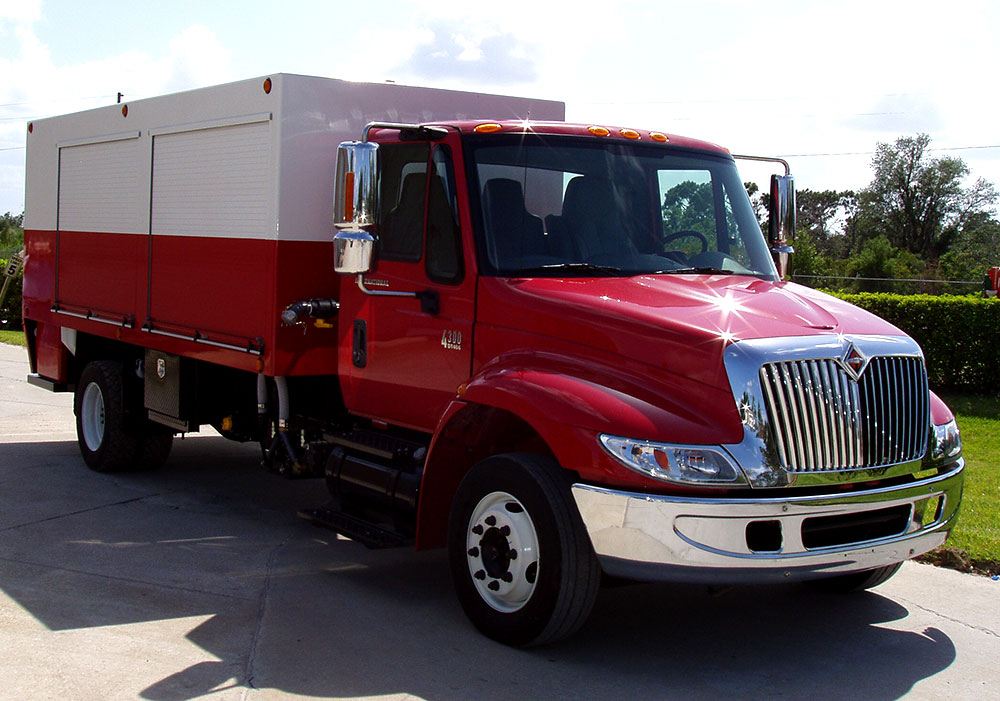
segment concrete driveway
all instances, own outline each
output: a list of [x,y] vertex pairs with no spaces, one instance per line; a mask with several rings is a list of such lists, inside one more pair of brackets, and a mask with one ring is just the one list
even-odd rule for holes
[[789,698],[793,699],[1000,698],[1000,581],[909,563],[896,578],[874,591],[844,598],[794,586],[713,591],[693,586],[633,585],[603,590],[590,622],[577,636],[557,646],[526,651],[508,649],[482,637],[468,625],[454,597],[443,552],[371,551],[297,519],[295,509],[325,502],[322,481],[288,482],[259,471],[256,447],[232,444],[213,434],[178,440],[167,466],[157,473],[107,476],[87,471],[77,453],[70,398],[25,385],[25,350],[0,344],[0,697],[9,699],[368,697],[443,699],[636,698]]

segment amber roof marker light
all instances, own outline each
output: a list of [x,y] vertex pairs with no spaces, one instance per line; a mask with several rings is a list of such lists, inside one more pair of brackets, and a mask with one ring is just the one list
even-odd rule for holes
[[476,133],[494,133],[499,131],[502,129],[502,125],[495,123],[482,123],[474,127],[473,130]]
[[268,77],[264,79],[262,87],[265,94],[270,94],[272,87],[272,78]]
[[660,143],[666,143],[669,141],[668,137],[664,134],[660,132],[649,132],[649,138],[654,141]]
[[127,118],[128,114],[128,105],[126,104],[121,106],[121,113],[123,117],[123,118]]
[[593,125],[587,128],[588,132],[595,136],[604,137],[610,135],[610,130],[604,127]]
[[633,129],[626,128],[622,128],[619,132],[622,136],[628,139],[637,140],[641,138],[639,132]]

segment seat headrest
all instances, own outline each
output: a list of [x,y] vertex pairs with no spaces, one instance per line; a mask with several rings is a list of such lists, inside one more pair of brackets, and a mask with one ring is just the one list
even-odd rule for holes
[[495,178],[486,182],[484,189],[484,207],[493,226],[502,229],[506,227],[520,225],[528,214],[525,206],[522,186],[518,181],[504,178]]
[[424,173],[411,173],[405,177],[403,181],[397,206],[401,205],[406,206],[423,202],[426,174]]
[[611,182],[607,179],[584,176],[579,176],[572,179],[567,186],[564,198],[562,212],[564,216],[580,211],[588,211],[592,208],[607,205],[613,191]]

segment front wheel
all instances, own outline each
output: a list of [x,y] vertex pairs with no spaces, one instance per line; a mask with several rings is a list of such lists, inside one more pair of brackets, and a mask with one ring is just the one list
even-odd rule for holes
[[449,524],[449,557],[457,595],[468,617],[482,633],[500,642],[517,646],[538,645],[568,637],[584,623],[594,604],[600,581],[600,569],[563,474],[551,460],[530,454],[510,454],[491,457],[476,465],[461,483],[452,508]]

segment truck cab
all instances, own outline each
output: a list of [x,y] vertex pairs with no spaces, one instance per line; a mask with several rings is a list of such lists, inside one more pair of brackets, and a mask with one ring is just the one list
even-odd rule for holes
[[[943,543],[960,503],[963,463],[953,417],[929,389],[918,345],[893,326],[834,297],[782,280],[789,250],[781,228],[794,230],[794,192],[788,178],[774,178],[770,243],[760,230],[731,154],[715,145],[652,132],[600,127],[502,122],[452,125],[439,131],[370,127],[368,144],[377,144],[378,192],[347,192],[359,209],[383,213],[368,229],[343,221],[337,269],[358,276],[342,293],[339,323],[343,339],[365,328],[365,353],[341,380],[347,407],[378,420],[432,431],[438,441],[429,457],[418,521],[427,544],[446,534],[439,494],[454,494],[448,528],[457,590],[469,615],[483,630],[504,640],[525,641],[503,631],[541,595],[527,568],[546,562],[520,553],[561,550],[556,567],[574,566],[574,590],[590,580],[592,561],[563,545],[542,544],[541,518],[526,499],[545,500],[556,530],[590,546],[602,572],[622,577],[726,582],[813,579],[862,589],[883,582],[906,559]],[[564,514],[556,516],[555,495],[532,494],[518,479],[545,493],[545,472],[569,484]],[[498,445],[456,468],[447,441]],[[409,222],[424,221],[423,234],[396,229],[397,216],[407,206]],[[465,188],[456,185],[455,172],[465,173]],[[344,144],[345,160],[359,144]]]

